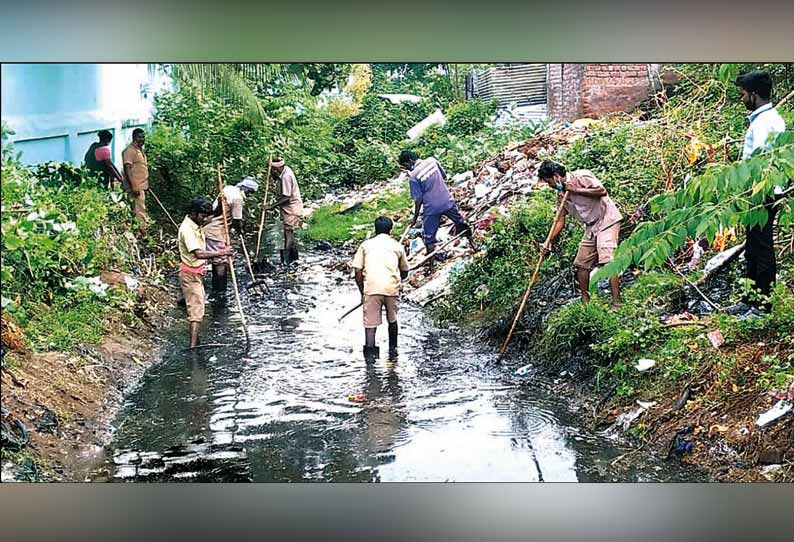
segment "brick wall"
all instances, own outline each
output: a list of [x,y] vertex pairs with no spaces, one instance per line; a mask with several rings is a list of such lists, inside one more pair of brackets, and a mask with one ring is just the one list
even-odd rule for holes
[[547,81],[547,105],[548,115],[553,119],[565,121],[572,121],[581,116],[582,108],[582,95],[581,91],[586,65],[582,64],[548,64]]
[[642,101],[647,98],[652,87],[649,77],[648,64],[587,64],[584,68],[584,79],[582,85],[582,115],[586,117],[596,117],[609,113],[621,111],[627,112],[632,110]]
[[652,72],[658,69],[657,65],[641,64],[548,64],[548,104],[549,116],[554,119],[564,121],[571,121],[581,117],[596,117],[619,111],[631,111],[648,96],[653,87],[649,72],[649,65]]

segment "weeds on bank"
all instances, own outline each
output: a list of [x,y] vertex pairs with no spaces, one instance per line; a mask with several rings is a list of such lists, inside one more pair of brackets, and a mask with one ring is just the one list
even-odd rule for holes
[[361,208],[354,211],[345,212],[346,206],[337,203],[320,207],[313,212],[308,221],[308,228],[305,233],[306,237],[315,240],[323,240],[333,243],[339,244],[351,239],[364,239],[370,237],[374,231],[374,221],[378,216],[383,215],[394,218],[396,214],[407,215],[412,206],[412,202],[406,190],[396,192],[392,192],[380,195],[369,201],[362,203]]

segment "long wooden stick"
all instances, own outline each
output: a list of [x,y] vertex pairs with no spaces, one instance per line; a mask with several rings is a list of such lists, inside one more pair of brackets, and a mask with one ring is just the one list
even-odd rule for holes
[[[227,256],[227,259],[232,279],[238,311],[240,315],[244,334],[247,342],[250,342],[250,339],[247,328],[246,320],[243,312],[233,261],[231,256]],[[227,246],[231,247],[228,223],[225,204],[226,203],[220,165],[217,164],[218,181],[219,189],[219,201],[222,209],[225,237]]]
[[148,189],[148,191],[154,198],[160,207],[165,213],[171,222],[178,231],[179,227],[172,217],[168,211],[154,192],[150,189]]
[[[522,315],[531,290],[535,283],[539,272],[540,267],[544,259],[543,251],[540,252],[536,266],[518,309],[516,313],[509,332],[500,349],[500,356],[504,354],[511,339],[517,323]],[[570,193],[566,191],[556,213],[544,245],[549,243],[553,230],[554,226],[564,210],[567,199]]]
[[271,165],[272,157],[272,153],[270,153],[268,160],[268,168],[265,183],[265,191],[258,233],[254,260],[257,260],[261,244],[261,238],[264,226],[266,213],[270,182],[271,182],[270,176],[272,164]]
[[363,305],[363,301],[358,304],[346,312],[341,316],[338,319],[339,323],[340,322],[346,317],[357,309]]
[[790,99],[794,96],[794,90],[791,91],[775,105],[776,108],[784,104]]
[[411,225],[409,224],[399,239],[399,243],[401,244],[404,242],[405,238],[410,230],[411,229]]
[[430,253],[423,258],[418,262],[410,267],[409,271],[412,271],[420,267],[425,263],[437,253],[450,244],[468,233],[468,231],[464,231],[451,238],[436,248]]

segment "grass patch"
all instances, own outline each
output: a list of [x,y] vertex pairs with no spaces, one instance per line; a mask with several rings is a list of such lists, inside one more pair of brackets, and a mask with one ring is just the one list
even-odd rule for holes
[[413,206],[407,190],[396,192],[387,192],[361,204],[362,208],[342,214],[348,206],[339,203],[323,206],[314,211],[309,219],[305,236],[316,241],[324,240],[332,243],[339,244],[351,239],[361,240],[370,237],[374,231],[374,220],[381,215],[386,215],[395,220],[395,215],[402,215]]
[[67,351],[79,344],[96,344],[101,341],[106,330],[105,319],[110,309],[108,302],[89,297],[75,296],[57,298],[52,306],[40,305],[35,315],[31,320],[28,327],[28,335],[34,347],[38,350],[56,350]]

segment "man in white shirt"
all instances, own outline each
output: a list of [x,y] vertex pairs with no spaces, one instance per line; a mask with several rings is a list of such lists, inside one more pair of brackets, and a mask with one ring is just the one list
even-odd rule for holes
[[[255,178],[248,176],[236,185],[228,185],[224,187],[224,195],[226,218],[231,221],[229,225],[231,230],[243,235],[243,208],[246,195],[254,193],[258,189],[258,184]],[[202,229],[205,237],[208,250],[220,251],[227,247],[223,211],[219,203],[220,195],[213,204],[214,215]],[[227,286],[227,261],[225,257],[211,259],[213,292],[221,295],[225,293]]]
[[[770,102],[773,85],[770,73],[763,71],[753,71],[737,77],[735,83],[741,91],[741,100],[750,112],[748,118],[749,124],[745,139],[742,155],[743,160],[750,158],[755,152],[769,149],[777,134],[786,130],[785,122]],[[766,206],[769,218],[764,228],[757,226],[747,228],[745,256],[746,262],[746,276],[754,282],[757,289],[763,296],[769,296],[776,277],[776,264],[773,237],[773,225],[777,208],[774,203],[783,190],[782,186],[775,186],[776,197],[769,200]],[[726,309],[726,311],[734,314],[757,315],[769,309],[768,303],[761,304],[749,297],[741,302]]]
[[377,328],[382,322],[382,312],[385,307],[387,317],[389,338],[389,358],[396,358],[398,329],[397,317],[399,306],[399,292],[401,280],[407,277],[409,267],[404,248],[401,243],[390,236],[393,225],[392,219],[383,216],[376,218],[375,225],[376,236],[362,243],[355,255],[351,266],[355,269],[355,279],[362,296],[365,336],[364,357],[368,360],[378,357],[379,350],[375,345],[375,336]]

